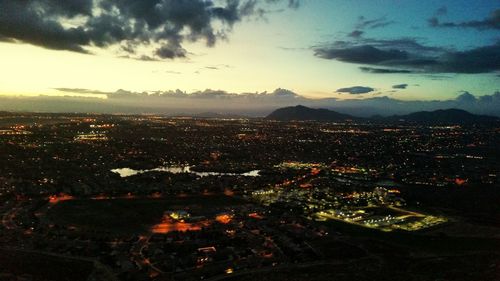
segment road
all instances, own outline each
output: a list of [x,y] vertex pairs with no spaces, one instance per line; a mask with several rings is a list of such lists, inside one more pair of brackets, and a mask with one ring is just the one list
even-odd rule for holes
[[237,277],[253,274],[272,272],[289,269],[298,269],[305,268],[313,266],[329,266],[344,265],[359,261],[365,259],[369,259],[369,257],[365,257],[360,259],[343,261],[318,261],[296,264],[283,264],[281,265],[249,270],[244,270],[230,274],[220,275],[216,276],[206,279],[206,281],[218,281],[227,279],[231,278],[237,281]]
[[3,214],[2,219],[2,224],[5,228],[9,230],[13,230],[18,228],[14,220],[18,212],[22,210],[21,206],[22,202],[18,201],[10,210]]
[[160,269],[158,268],[147,259],[142,253],[145,247],[147,247],[150,237],[151,239],[152,234],[146,234],[148,235],[143,235],[139,237],[139,239],[133,246],[130,251],[133,260],[140,268],[144,267],[148,267],[154,272],[159,275],[165,273]]

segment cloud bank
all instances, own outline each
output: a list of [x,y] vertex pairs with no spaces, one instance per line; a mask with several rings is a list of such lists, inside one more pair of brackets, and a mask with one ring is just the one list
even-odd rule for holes
[[336,60],[348,63],[352,63],[366,65],[360,67],[361,71],[372,73],[465,73],[471,74],[476,73],[487,73],[500,71],[500,42],[491,45],[474,48],[462,51],[456,51],[438,47],[428,46],[418,43],[415,39],[407,38],[389,40],[379,39],[361,39],[349,42],[343,41],[337,41],[329,45],[315,48],[315,56],[323,59]]
[[[500,42],[497,37],[493,44],[473,47],[459,50],[449,47],[431,46],[420,42],[421,38],[404,37],[387,39],[366,37],[366,33],[371,29],[383,28],[396,22],[384,18],[368,19],[360,17],[354,27],[353,31],[347,33],[345,38],[324,44],[313,46],[314,55],[319,58],[329,60],[335,60],[347,63],[358,64],[361,71],[376,74],[406,74],[410,73],[421,74],[438,74],[442,73],[465,74],[492,73],[500,71]],[[493,10],[489,17],[481,20],[458,22],[443,22],[439,19],[447,14],[447,7],[440,7],[428,21],[430,28],[474,28],[478,30],[500,30],[500,9]]]
[[[332,98],[314,99],[305,97],[287,89],[277,89],[272,92],[250,93],[232,93],[220,90],[207,90],[188,93],[180,90],[170,91],[136,92],[121,90],[110,92],[95,91],[84,89],[78,89],[60,88],[61,92],[76,94],[84,94],[88,97],[65,96],[61,97],[48,96],[26,97],[16,97],[0,96],[0,110],[11,111],[77,112],[120,113],[136,114],[141,113],[159,113],[168,115],[191,114],[209,112],[255,116],[265,116],[278,107],[301,105],[320,108],[329,108],[340,112],[358,116],[366,117],[374,115],[386,115],[403,114],[424,110],[432,110],[454,108],[464,109],[473,113],[500,116],[500,92],[478,97],[466,92],[460,93],[455,99],[445,100],[417,101],[400,100],[384,96],[359,99],[338,99]],[[100,95],[105,95],[106,99],[89,97],[92,93]]]

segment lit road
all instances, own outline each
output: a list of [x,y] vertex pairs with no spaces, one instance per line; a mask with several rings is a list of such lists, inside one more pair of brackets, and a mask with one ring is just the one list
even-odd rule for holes
[[144,236],[140,236],[138,241],[134,244],[130,251],[132,256],[132,258],[137,265],[141,268],[144,267],[148,267],[153,271],[158,274],[160,274],[165,273],[149,261],[149,259],[145,258],[142,252],[143,250],[148,244],[152,234],[149,234]]
[[305,263],[297,264],[283,264],[281,265],[262,268],[246,270],[239,271],[232,274],[227,274],[215,276],[204,280],[209,281],[217,281],[224,280],[230,278],[236,280],[237,277],[242,276],[259,273],[274,272],[279,270],[294,269],[300,269],[309,267],[314,266],[327,266],[344,265],[355,262],[358,262],[363,259],[368,259],[371,257],[366,257],[354,260],[342,261],[317,261]]
[[13,230],[18,228],[14,220],[17,214],[17,212],[21,211],[23,209],[20,207],[21,203],[22,202],[16,202],[18,203],[14,206],[2,216],[2,224],[5,228],[9,230]]

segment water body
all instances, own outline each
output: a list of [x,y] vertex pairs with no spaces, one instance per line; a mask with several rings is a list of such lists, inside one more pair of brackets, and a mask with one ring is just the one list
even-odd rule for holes
[[157,171],[160,172],[167,172],[175,174],[184,173],[188,173],[196,175],[200,177],[211,176],[246,176],[255,177],[260,176],[259,174],[260,170],[254,170],[244,173],[237,173],[215,172],[199,172],[191,170],[192,166],[163,166],[158,168],[142,170],[137,170],[129,168],[123,168],[113,169],[110,171],[120,175],[120,177],[126,177],[144,173]]

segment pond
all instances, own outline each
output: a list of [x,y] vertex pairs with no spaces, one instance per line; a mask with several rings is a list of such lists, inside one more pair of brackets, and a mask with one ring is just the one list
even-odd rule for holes
[[153,169],[137,170],[129,168],[121,168],[113,169],[110,171],[120,175],[120,177],[126,177],[144,173],[151,172],[167,172],[175,174],[184,173],[188,173],[196,175],[200,177],[211,176],[244,176],[255,177],[260,176],[260,170],[253,170],[248,172],[242,173],[217,172],[199,172],[191,170],[192,166],[162,166]]

